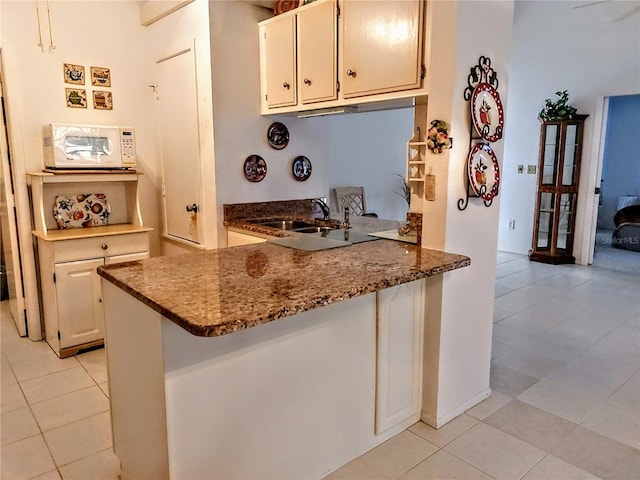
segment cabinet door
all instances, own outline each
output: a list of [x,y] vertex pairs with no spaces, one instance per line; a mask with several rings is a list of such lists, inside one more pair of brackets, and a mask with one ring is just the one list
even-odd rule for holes
[[303,104],[337,99],[337,27],[336,4],[335,0],[312,5],[302,10],[297,14],[298,30],[298,43],[299,83],[300,99]]
[[276,18],[261,27],[262,44],[266,71],[266,86],[267,104],[269,108],[296,105],[297,101],[296,60],[296,15],[290,15],[280,18]]
[[56,280],[56,292],[58,307],[58,317],[60,337],[60,349],[86,343],[104,338],[104,324],[100,277],[95,270],[105,262],[103,258],[75,262],[57,263],[54,268]]
[[423,319],[423,281],[417,281],[378,291],[378,335],[376,413],[375,433],[378,435],[406,420],[418,416],[420,407],[421,342]]
[[422,29],[423,0],[374,1],[364,0],[362,1],[346,1],[341,4],[341,41],[343,45],[341,65],[341,86],[345,98],[416,88],[421,86]]

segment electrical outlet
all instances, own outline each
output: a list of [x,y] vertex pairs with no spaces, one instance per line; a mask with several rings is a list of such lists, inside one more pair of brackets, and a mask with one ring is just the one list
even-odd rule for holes
[[527,168],[527,174],[536,174],[537,166],[535,165],[528,165]]
[[517,168],[517,174],[523,174],[524,172],[524,165],[518,165]]

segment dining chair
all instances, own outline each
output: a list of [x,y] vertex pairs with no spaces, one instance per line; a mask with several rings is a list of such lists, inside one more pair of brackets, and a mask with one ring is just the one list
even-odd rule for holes
[[343,212],[345,207],[349,207],[349,213],[354,215],[363,216],[368,216],[378,218],[376,213],[367,211],[366,206],[364,187],[358,186],[345,186],[343,187],[334,187],[332,190],[332,203],[338,207],[341,212]]

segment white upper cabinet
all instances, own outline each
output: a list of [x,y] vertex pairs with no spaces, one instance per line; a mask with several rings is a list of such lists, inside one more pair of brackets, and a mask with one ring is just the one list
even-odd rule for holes
[[266,83],[266,101],[269,108],[297,105],[296,56],[296,15],[287,16],[277,17],[264,23],[260,28],[261,47],[264,57],[264,63]]
[[347,1],[341,3],[341,15],[342,69],[341,73],[343,93],[345,98],[417,88],[421,86],[422,60],[422,18],[423,2],[418,0],[372,1]]
[[336,0],[332,0],[315,5],[311,8],[301,9],[297,16],[298,33],[298,63],[299,73],[298,77],[300,96],[302,104],[331,100],[335,100],[337,96],[337,9]]
[[318,0],[259,23],[261,62],[262,114],[283,113],[346,106],[361,103],[406,99],[427,94],[423,84],[424,72],[425,0]]

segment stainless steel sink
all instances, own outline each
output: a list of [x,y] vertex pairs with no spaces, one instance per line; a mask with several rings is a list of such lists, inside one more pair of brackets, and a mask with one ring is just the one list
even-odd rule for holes
[[318,233],[325,234],[335,229],[331,227],[324,225],[323,226],[299,220],[277,219],[271,219],[267,220],[263,219],[258,219],[254,220],[247,220],[248,223],[283,230],[307,234]]
[[323,226],[314,226],[312,227],[308,227],[295,229],[294,231],[298,233],[312,233],[327,232],[333,229],[331,227]]
[[[314,227],[314,225],[303,221],[291,220],[273,220],[265,221],[261,220],[257,221],[255,220],[253,221],[249,221],[249,223],[253,223],[259,225],[278,229],[287,230],[296,230],[304,228]],[[320,230],[314,230],[315,233]]]

